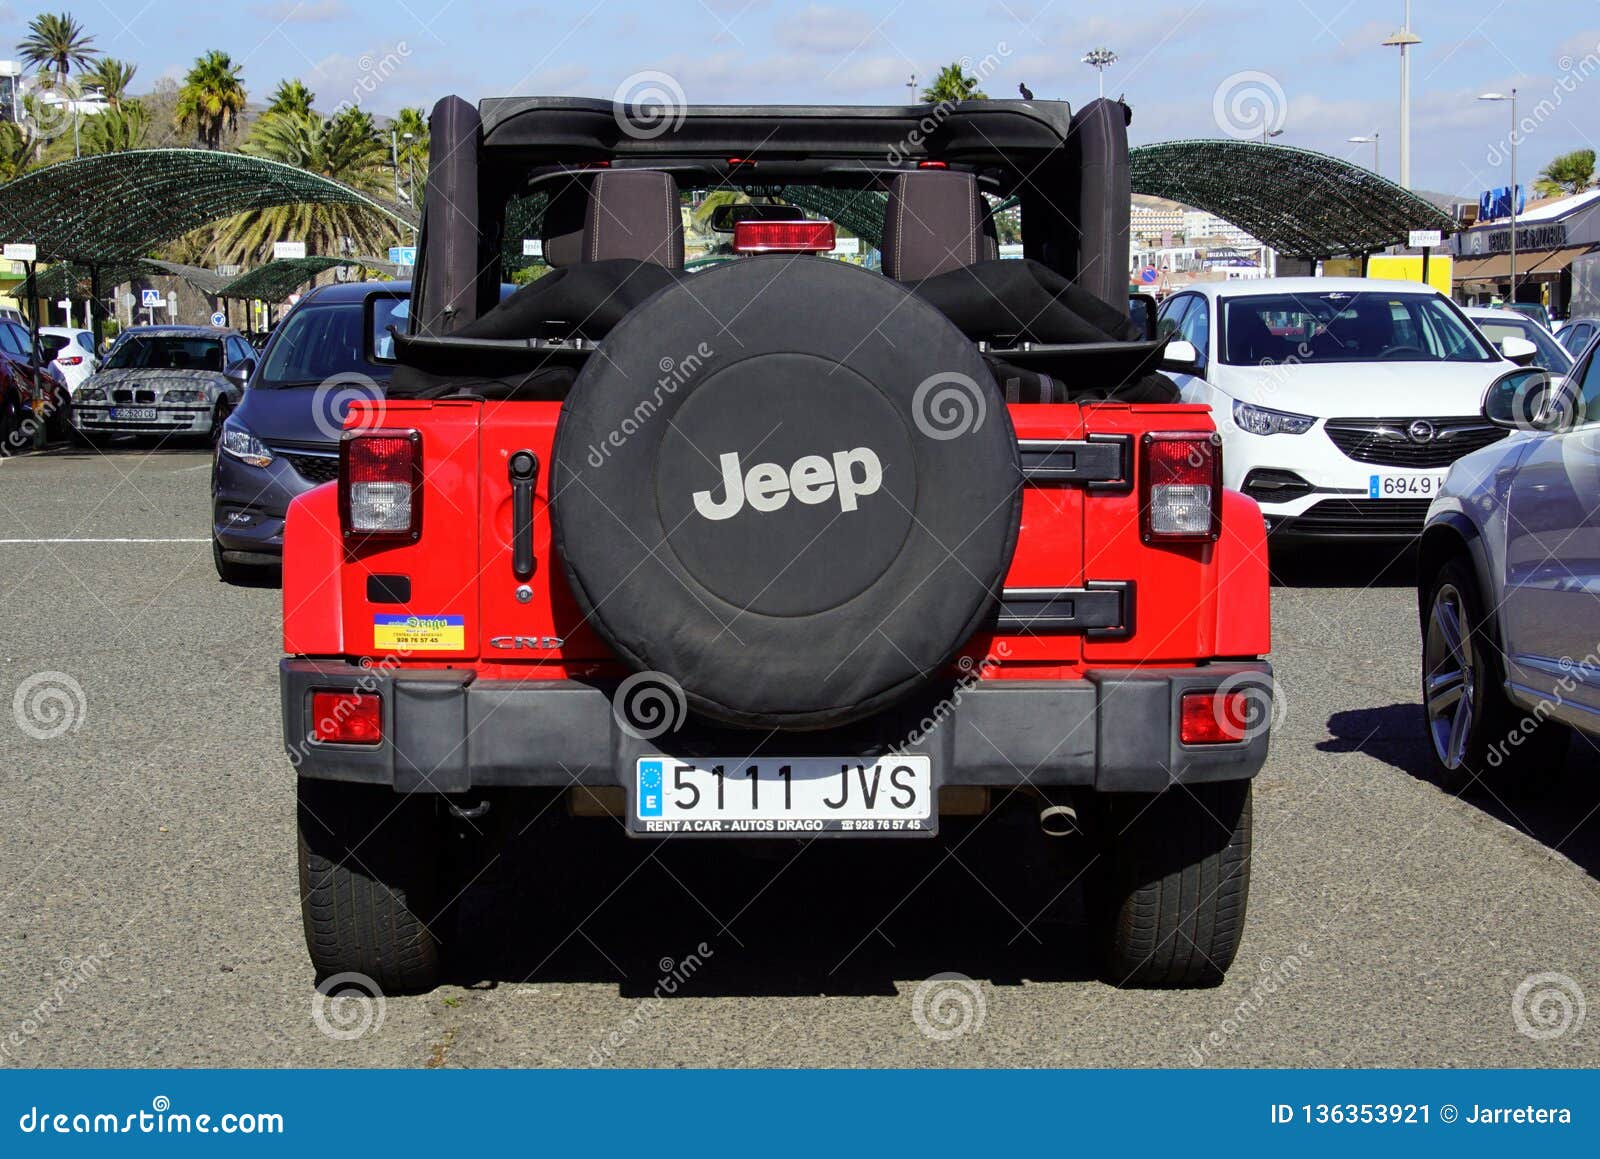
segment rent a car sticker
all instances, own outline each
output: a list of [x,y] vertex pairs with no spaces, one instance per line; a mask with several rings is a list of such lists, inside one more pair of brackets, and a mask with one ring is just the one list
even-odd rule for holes
[[463,651],[465,645],[464,616],[456,615],[378,614],[374,617],[374,649],[392,651],[408,650],[413,651]]

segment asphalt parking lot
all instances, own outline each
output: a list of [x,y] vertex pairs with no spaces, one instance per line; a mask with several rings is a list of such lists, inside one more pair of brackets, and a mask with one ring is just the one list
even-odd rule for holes
[[[1194,993],[1119,992],[1096,981],[1080,948],[1074,891],[1058,896],[1072,851],[1038,837],[1020,813],[949,830],[939,843],[783,845],[758,858],[689,842],[632,844],[611,825],[500,817],[507,839],[468,899],[459,984],[376,1006],[317,1009],[300,927],[293,836],[293,779],[279,742],[277,590],[224,587],[213,573],[207,538],[207,453],[140,447],[37,455],[0,463],[0,1057],[10,1066],[1495,1066],[1600,1065],[1600,1010],[1550,1039],[1526,1032],[1534,1004],[1600,1000],[1600,754],[1578,740],[1565,776],[1540,800],[1453,799],[1428,780],[1419,726],[1416,611],[1406,563],[1385,569],[1392,552],[1310,551],[1277,560],[1274,660],[1287,710],[1256,794],[1256,850],[1248,929],[1239,960],[1223,987]],[[13,706],[39,705],[24,727]]]

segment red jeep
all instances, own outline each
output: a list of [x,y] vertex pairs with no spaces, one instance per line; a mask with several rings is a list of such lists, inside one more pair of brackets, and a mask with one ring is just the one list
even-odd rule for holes
[[[1271,712],[1267,575],[1262,516],[1253,501],[1224,489],[1213,419],[1158,374],[1164,343],[1129,320],[1127,110],[1118,102],[983,101],[907,108],[709,107],[643,109],[569,98],[446,99],[434,109],[425,221],[408,333],[395,333],[396,373],[386,402],[356,405],[347,421],[338,479],[294,501],[285,533],[283,707],[286,743],[299,775],[301,878],[308,945],[320,976],[359,971],[390,991],[431,987],[441,973],[438,915],[462,889],[442,851],[449,824],[497,791],[541,792],[637,837],[927,839],[953,814],[977,825],[1003,802],[1031,801],[1047,831],[1071,830],[1097,851],[1087,881],[1098,961],[1116,985],[1215,984],[1234,958],[1246,912],[1253,777],[1264,765]],[[997,260],[996,208],[1020,212],[1025,260]],[[501,301],[536,238],[549,271]],[[685,265],[685,228],[713,258]]]

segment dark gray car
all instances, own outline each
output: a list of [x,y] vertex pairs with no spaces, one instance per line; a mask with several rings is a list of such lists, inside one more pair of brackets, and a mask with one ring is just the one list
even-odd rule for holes
[[264,351],[241,406],[228,417],[217,445],[213,478],[213,556],[220,577],[229,583],[252,579],[281,562],[284,517],[297,495],[337,477],[339,440],[346,412],[354,399],[381,397],[393,368],[384,358],[391,325],[404,329],[410,285],[407,281],[325,285],[306,294],[275,330]]
[[97,374],[85,382],[74,398],[73,428],[82,440],[115,435],[192,436],[214,438],[224,418],[242,401],[246,380],[255,367],[256,353],[236,330],[195,326],[141,326],[122,332]]

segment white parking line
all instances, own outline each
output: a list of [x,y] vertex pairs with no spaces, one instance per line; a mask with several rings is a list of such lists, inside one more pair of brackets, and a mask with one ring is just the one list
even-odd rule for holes
[[202,544],[210,542],[209,538],[6,538],[0,540],[0,545],[49,545],[72,544]]

